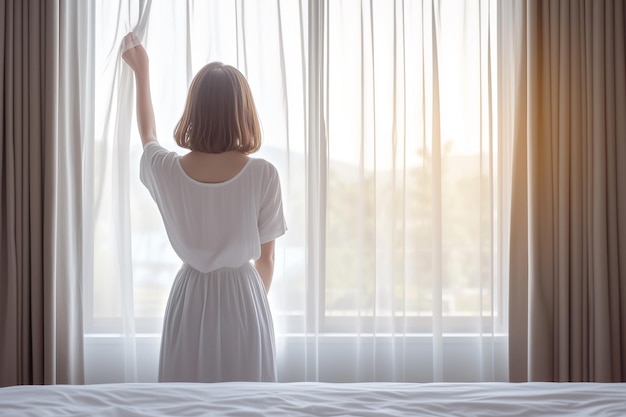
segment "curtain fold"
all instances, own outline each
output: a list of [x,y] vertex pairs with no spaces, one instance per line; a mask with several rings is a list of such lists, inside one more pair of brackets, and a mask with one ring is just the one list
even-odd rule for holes
[[66,2],[7,1],[1,6],[3,63],[2,70],[2,142],[0,154],[0,170],[2,181],[0,188],[0,304],[2,308],[0,335],[3,341],[0,348],[1,369],[0,385],[74,383],[83,382],[82,341],[82,288],[81,284],[82,234],[82,151],[85,138],[82,123],[81,105],[88,105],[85,84],[78,69],[87,59],[86,44],[77,41],[81,24],[88,16],[88,7],[73,7]]
[[510,276],[510,376],[513,381],[626,381],[626,273],[622,270],[626,259],[625,196],[626,120],[625,12],[623,1],[536,1],[521,4],[506,1],[502,25],[506,27],[503,49],[508,46],[515,51],[504,65],[516,75],[509,86],[515,114],[509,132],[515,139]]

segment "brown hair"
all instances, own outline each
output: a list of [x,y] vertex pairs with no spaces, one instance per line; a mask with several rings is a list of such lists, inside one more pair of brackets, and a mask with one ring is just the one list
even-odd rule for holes
[[234,67],[217,62],[213,62],[203,67],[195,76],[190,86],[184,112],[174,131],[174,136],[177,144],[184,148],[207,153],[219,153],[227,151],[236,150],[246,154],[254,153],[261,147],[261,130],[254,102],[250,88],[244,76]]

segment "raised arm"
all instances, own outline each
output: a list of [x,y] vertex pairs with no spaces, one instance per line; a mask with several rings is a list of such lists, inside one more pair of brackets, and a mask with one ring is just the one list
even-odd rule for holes
[[138,127],[143,146],[152,141],[157,141],[155,120],[153,107],[151,97],[149,75],[149,61],[147,53],[137,38],[135,34],[131,32],[125,36],[122,45],[125,50],[122,56],[124,60],[130,67],[133,71],[135,76],[136,91],[137,119]]

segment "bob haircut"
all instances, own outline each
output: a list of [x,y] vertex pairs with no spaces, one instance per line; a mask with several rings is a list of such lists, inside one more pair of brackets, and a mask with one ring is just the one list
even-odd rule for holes
[[217,62],[213,62],[203,67],[195,76],[190,86],[184,112],[174,131],[175,142],[180,146],[195,151],[210,153],[219,153],[235,150],[246,154],[250,154],[257,151],[261,145],[261,134],[260,125],[251,91],[245,77],[234,67]]

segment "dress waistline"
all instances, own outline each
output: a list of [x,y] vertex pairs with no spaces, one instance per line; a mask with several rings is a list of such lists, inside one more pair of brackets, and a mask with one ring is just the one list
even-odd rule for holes
[[230,272],[234,272],[249,269],[255,269],[251,262],[248,261],[241,265],[237,267],[232,267],[226,266],[218,268],[205,272],[197,269],[187,263],[183,263],[181,267],[181,271],[183,270],[192,271],[204,275],[209,275],[218,272],[223,272],[227,273]]

